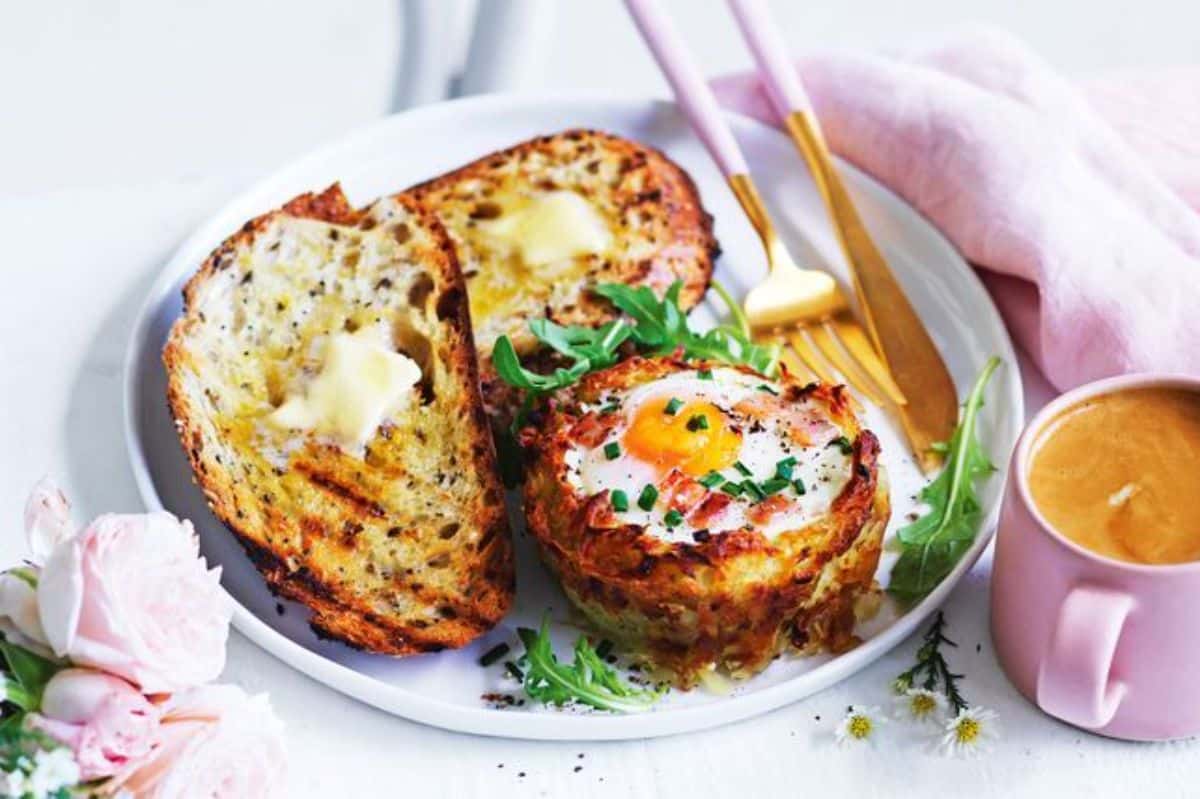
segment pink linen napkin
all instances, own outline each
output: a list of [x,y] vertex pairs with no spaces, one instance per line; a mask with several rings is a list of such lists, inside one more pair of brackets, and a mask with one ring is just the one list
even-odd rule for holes
[[[825,53],[797,63],[832,149],[891,188],[931,220],[982,273],[1015,339],[1032,355],[1046,376],[1060,390],[1109,375],[1139,371],[1200,373],[1200,69],[1180,69],[1145,75],[1128,74],[1076,87],[1010,35],[985,28],[952,33],[916,47],[887,54]],[[714,84],[723,105],[776,124],[777,120],[755,76],[721,78]]]

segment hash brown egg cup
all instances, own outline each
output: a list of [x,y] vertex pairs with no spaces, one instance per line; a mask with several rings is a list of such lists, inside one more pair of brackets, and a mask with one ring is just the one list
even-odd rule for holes
[[528,527],[569,598],[601,631],[686,689],[714,668],[741,679],[763,670],[780,652],[843,651],[855,645],[854,624],[879,606],[874,578],[890,507],[876,436],[859,426],[851,396],[843,386],[803,385],[787,375],[771,381],[745,368],[667,358],[633,358],[584,379],[555,397],[540,424],[523,432],[533,457],[523,492]]

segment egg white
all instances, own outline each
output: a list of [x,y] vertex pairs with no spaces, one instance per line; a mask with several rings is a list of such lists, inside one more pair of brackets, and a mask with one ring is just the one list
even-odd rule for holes
[[[838,447],[827,445],[842,433],[827,417],[817,424],[812,445],[803,448],[790,441],[782,426],[767,418],[760,426],[732,409],[742,401],[756,396],[766,386],[777,393],[783,389],[778,384],[731,369],[713,369],[711,379],[702,379],[695,370],[674,373],[615,397],[606,397],[582,410],[597,411],[616,398],[620,404],[618,422],[604,442],[593,448],[578,446],[567,452],[568,480],[574,489],[590,496],[603,491],[623,490],[630,501],[628,510],[615,513],[619,522],[643,526],[648,534],[669,541],[693,541],[698,529],[687,520],[669,528],[663,519],[668,509],[663,495],[650,510],[641,509],[636,502],[644,487],[661,479],[657,469],[622,448],[619,456],[610,460],[604,452],[604,443],[621,440],[645,403],[673,396],[685,404],[705,400],[723,411],[727,423],[739,426],[742,432],[738,459],[750,472],[750,478],[759,482],[774,476],[777,463],[791,456],[797,460],[791,477],[802,480],[808,491],[799,497],[791,487],[783,491],[796,505],[774,515],[765,525],[754,524],[747,516],[754,500],[746,495],[738,497],[706,528],[710,533],[751,527],[770,539],[787,530],[799,529],[824,515],[849,479],[853,460]],[[720,471],[727,479],[742,480],[746,477],[731,466]],[[814,414],[826,416],[814,403]]]

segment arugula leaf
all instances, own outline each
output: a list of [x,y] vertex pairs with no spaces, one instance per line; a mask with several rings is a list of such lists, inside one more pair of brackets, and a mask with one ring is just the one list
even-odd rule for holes
[[928,513],[898,531],[902,552],[892,571],[888,591],[900,600],[913,602],[928,594],[950,572],[972,544],[982,521],[982,507],[973,483],[996,470],[977,439],[976,426],[986,386],[1001,360],[994,356],[988,360],[970,392],[959,423],[949,442],[938,448],[946,454],[946,463],[942,472],[919,493],[919,499],[931,507]]
[[640,712],[648,709],[662,696],[662,691],[641,690],[628,686],[590,645],[585,636],[580,636],[574,647],[574,659],[571,665],[560,663],[553,650],[548,632],[548,618],[544,616],[539,632],[524,627],[517,630],[526,650],[518,662],[524,674],[523,685],[525,693],[533,699],[547,704],[562,705],[572,701],[582,703],[598,709],[619,712]]
[[524,368],[509,338],[501,335],[494,347],[492,357],[493,363],[500,377],[513,386],[535,394],[546,394],[572,384],[589,372],[615,364],[617,348],[634,332],[624,320],[616,320],[596,329],[579,326],[560,326],[546,319],[530,321],[530,330],[541,342],[573,360],[569,367],[561,367],[546,376]]
[[702,334],[692,330],[677,302],[683,283],[675,280],[660,302],[649,287],[609,283],[597,285],[593,291],[606,298],[634,320],[633,340],[642,352],[653,355],[667,355],[682,347],[684,358],[722,361],[733,364],[744,364],[767,376],[774,376],[778,366],[779,350],[778,345],[761,345],[753,342],[744,314],[726,289],[716,281],[711,282],[714,289],[727,306],[734,323],[721,325]]
[[46,685],[54,674],[61,669],[61,665],[0,639],[0,653],[3,657],[5,674],[0,679],[3,679],[4,698],[26,711],[34,711],[40,708],[42,696]]

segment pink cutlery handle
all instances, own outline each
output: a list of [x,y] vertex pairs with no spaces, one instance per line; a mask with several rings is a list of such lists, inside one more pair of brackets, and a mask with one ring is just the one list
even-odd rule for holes
[[694,129],[726,178],[748,172],[746,161],[718,106],[714,95],[705,78],[672,24],[663,13],[657,0],[626,0],[626,6],[672,88],[677,101]]
[[1038,705],[1046,712],[1077,726],[1094,729],[1109,724],[1126,693],[1126,684],[1111,678],[1110,674],[1120,635],[1134,603],[1130,594],[1083,584],[1070,590],[1060,607],[1056,626],[1038,671],[1036,692]]
[[795,111],[810,111],[812,107],[784,42],[764,0],[726,0],[755,59],[760,77],[766,84],[769,96],[777,114],[782,118]]

